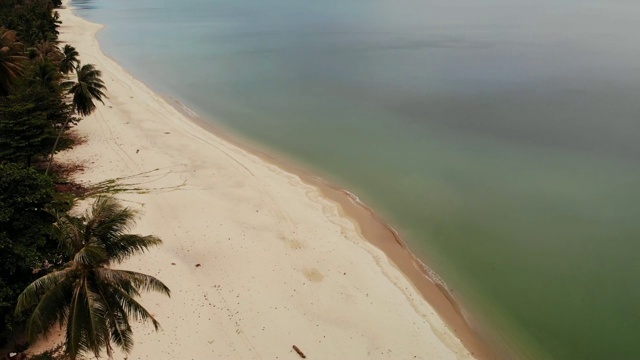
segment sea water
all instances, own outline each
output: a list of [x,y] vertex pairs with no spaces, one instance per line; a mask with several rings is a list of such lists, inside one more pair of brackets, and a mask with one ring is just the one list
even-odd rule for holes
[[592,0],[268,0],[73,0],[81,16],[108,26],[98,35],[104,50],[150,86],[187,104],[206,119],[312,169],[353,192],[386,217],[419,256],[445,280],[449,288],[483,326],[497,332],[497,340],[514,358],[591,359],[640,359],[640,99],[640,3],[632,1]]

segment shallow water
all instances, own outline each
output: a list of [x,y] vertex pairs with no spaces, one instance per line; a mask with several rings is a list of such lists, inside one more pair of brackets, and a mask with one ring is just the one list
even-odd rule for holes
[[640,28],[640,5],[630,1],[516,0],[433,0],[274,1],[242,0],[191,0],[177,1],[73,0],[81,16],[109,26],[98,35],[105,51],[153,88],[181,100],[204,117],[314,169],[351,190],[381,212],[400,230],[412,248],[443,277],[453,292],[487,328],[495,329],[501,342],[515,357],[566,359],[640,359],[640,254],[640,50],[636,38]]

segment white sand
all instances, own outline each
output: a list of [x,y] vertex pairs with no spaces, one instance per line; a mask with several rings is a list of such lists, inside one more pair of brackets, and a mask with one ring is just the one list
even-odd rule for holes
[[162,330],[156,333],[151,326],[136,325],[134,331],[135,346],[128,359],[300,359],[291,346],[296,345],[311,359],[468,359],[473,358],[428,304],[382,252],[364,240],[351,220],[341,215],[337,206],[297,177],[198,127],[100,51],[95,34],[102,27],[77,17],[67,8],[60,12],[62,23],[60,38],[78,48],[82,62],[94,64],[102,71],[109,99],[77,127],[77,131],[88,139],[86,143],[56,157],[60,161],[86,163],[87,171],[77,176],[79,181],[94,184],[101,181],[151,172],[128,180],[150,190],[141,194],[123,193],[118,196],[128,205],[144,211],[134,232],[157,235],[164,240],[164,245],[128,262],[125,267],[157,276],[172,289],[171,299],[147,293],[141,301],[162,323]]

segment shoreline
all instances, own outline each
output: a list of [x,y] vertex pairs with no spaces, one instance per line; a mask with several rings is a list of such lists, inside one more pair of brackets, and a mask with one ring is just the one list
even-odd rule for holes
[[436,311],[476,360],[493,360],[505,358],[508,356],[492,346],[486,337],[481,336],[478,330],[473,329],[461,306],[448,289],[446,283],[426,264],[413,253],[398,231],[382,217],[360,200],[357,195],[328,181],[306,169],[294,163],[260,149],[259,145],[252,144],[251,140],[237,134],[232,134],[213,123],[206,120],[179,100],[169,96],[161,96],[172,106],[201,128],[235,145],[288,172],[300,177],[304,182],[315,187],[328,199],[339,205],[342,215],[354,221],[361,236],[377,248],[383,251],[397,269],[399,269],[421,295]]
[[[422,320],[426,320],[435,337],[424,342],[432,342],[438,339],[455,354],[455,358],[471,358],[471,354],[478,359],[488,359],[493,352],[486,341],[479,336],[468,324],[457,304],[443,286],[429,277],[429,272],[409,250],[398,234],[371,209],[354,199],[355,195],[332,185],[305,170],[269,155],[240,139],[226,133],[214,125],[197,117],[185,106],[181,109],[154,92],[110,58],[100,51],[95,35],[103,26],[91,23],[77,16],[67,0],[65,2],[66,9],[60,11],[69,12],[63,18],[63,28],[69,26],[66,22],[68,16],[77,18],[79,22],[85,23],[83,30],[90,34],[75,34],[74,36],[92,37],[91,42],[97,47],[90,55],[103,62],[108,60],[114,64],[107,72],[99,63],[98,68],[103,71],[103,80],[108,75],[127,78],[123,85],[132,90],[132,95],[139,86],[151,97],[155,97],[169,107],[182,114],[182,118],[169,120],[194,137],[204,142],[215,141],[214,148],[226,147],[222,151],[233,152],[234,156],[243,153],[245,157],[239,161],[229,154],[225,154],[253,174],[249,165],[263,167],[281,179],[287,178],[288,185],[297,189],[302,187],[307,198],[317,202],[333,202],[335,208],[321,204],[323,215],[340,217],[343,219],[331,218],[332,222],[339,223],[342,235],[354,231],[372,247],[381,252],[382,256],[362,243],[357,245],[360,252],[366,252],[371,256],[384,277],[403,295],[407,306],[411,307]],[[110,169],[94,169],[92,164],[91,174],[83,174],[83,181],[105,180],[105,174],[115,175]],[[144,204],[145,213],[150,211],[149,201],[141,201],[145,196],[125,195],[131,202]],[[106,107],[112,108],[112,104],[117,106],[116,102],[127,102],[122,93],[112,99],[109,91],[109,98]],[[84,124],[96,121],[96,117],[104,117],[104,120],[110,120],[103,113],[84,119],[77,128],[84,129]],[[185,175],[179,176],[187,186],[191,186],[187,172],[192,169],[185,165],[183,171]],[[444,320],[448,326],[441,327],[429,312],[434,309],[438,313],[435,317]],[[308,281],[314,282],[318,277],[317,270],[305,274]],[[253,156],[260,160],[258,165],[240,163]],[[419,354],[427,358],[446,358],[435,353]],[[62,154],[65,161],[76,161],[73,156]],[[81,58],[85,59],[88,54],[86,50],[79,48]],[[300,245],[291,240],[290,247],[295,251]],[[127,120],[136,118],[138,114],[125,112],[128,116]],[[118,154],[123,163],[130,162],[122,154]],[[359,285],[357,281],[348,281],[347,286]],[[467,350],[455,345],[461,340]],[[91,159],[95,163],[100,161],[101,155]],[[136,332],[136,348],[141,343]],[[127,131],[128,120],[120,130]],[[117,140],[119,136],[110,129],[112,136]],[[165,242],[164,249],[170,241],[161,235]],[[116,144],[120,151],[124,152],[122,144]],[[156,131],[154,124],[144,124]],[[88,135],[89,142],[96,141],[92,136]],[[204,130],[207,134],[197,133],[197,129]],[[164,131],[164,134],[174,136],[173,132]],[[416,290],[420,299],[412,297]],[[79,161],[86,160],[86,156],[79,156]],[[131,155],[125,154],[131,161],[135,162]],[[71,39],[70,44],[76,46],[76,41]],[[181,154],[183,149],[172,149]],[[150,334],[151,339],[155,336],[160,337],[159,334]],[[380,322],[379,326],[386,326],[385,322]],[[386,260],[392,260],[390,264],[385,264]],[[178,191],[189,191],[193,189],[177,190]],[[170,200],[166,206],[173,205]],[[338,239],[336,241],[348,241],[345,239]],[[372,278],[380,275],[370,274]],[[159,140],[164,146],[166,141]],[[158,234],[154,229],[150,232]],[[162,257],[174,255],[170,253]],[[334,356],[326,352],[326,356]],[[146,259],[140,259],[141,264]],[[153,168],[164,169],[159,166]],[[150,266],[147,262],[143,266]],[[99,148],[96,154],[100,155]],[[108,88],[110,83],[106,80]],[[86,131],[81,132],[86,136]],[[146,221],[141,218],[141,223]],[[441,337],[446,338],[443,342]],[[130,174],[119,174],[125,176]]]

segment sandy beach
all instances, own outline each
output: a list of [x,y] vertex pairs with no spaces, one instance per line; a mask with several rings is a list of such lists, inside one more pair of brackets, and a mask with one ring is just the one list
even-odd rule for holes
[[87,170],[77,175],[78,182],[93,184],[118,178],[132,190],[117,195],[125,204],[143,211],[134,232],[158,235],[165,243],[144,256],[132,259],[124,267],[157,276],[173,291],[170,299],[148,293],[141,301],[160,321],[162,328],[158,333],[141,324],[134,329],[135,346],[128,359],[298,359],[292,347],[296,345],[310,359],[474,359],[472,355],[408,278],[383,251],[365,239],[359,225],[345,215],[339,204],[325,196],[317,187],[267,161],[204,129],[177,110],[101,52],[95,35],[102,27],[77,17],[69,7],[59,11],[62,22],[60,38],[78,48],[82,62],[95,64],[103,74],[108,97],[95,113],[81,121],[75,130],[86,142],[56,157],[59,162],[85,164]]

